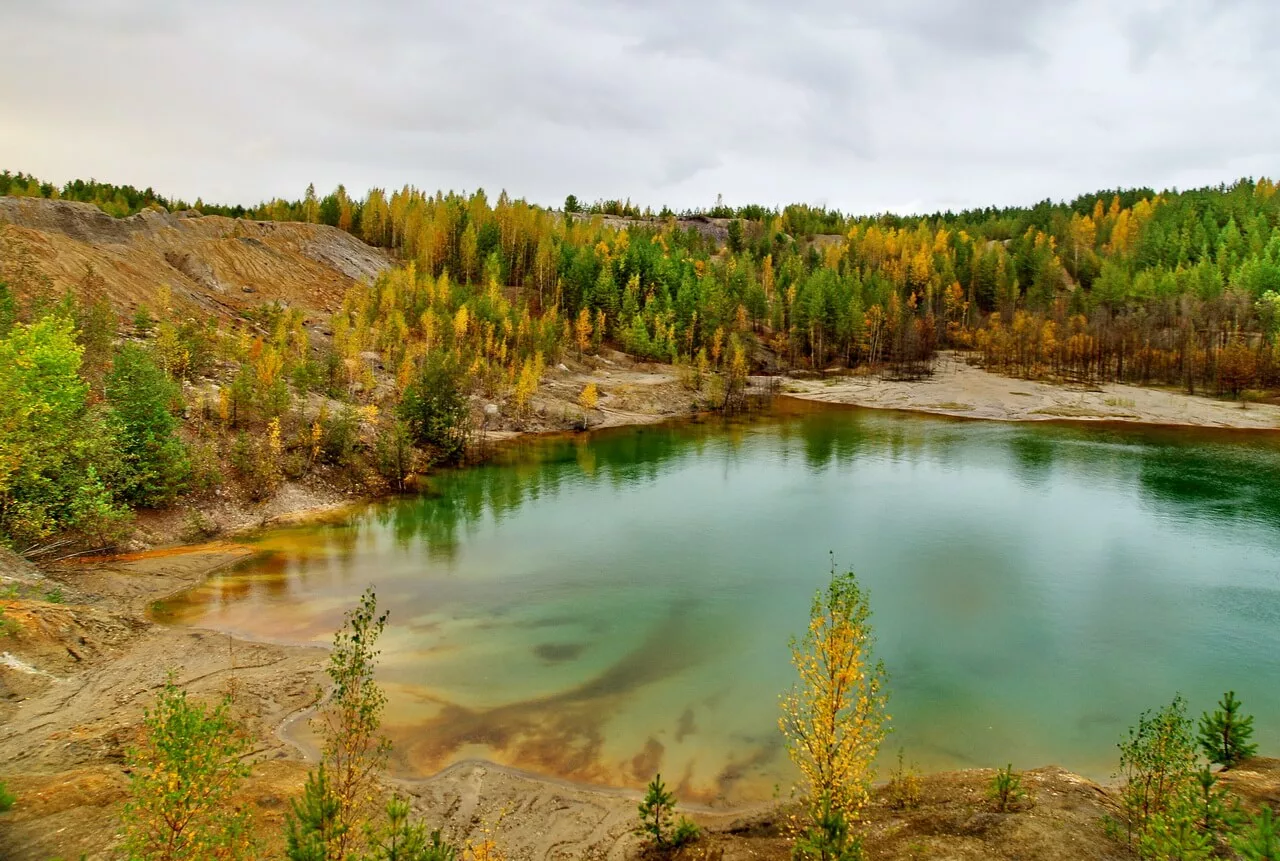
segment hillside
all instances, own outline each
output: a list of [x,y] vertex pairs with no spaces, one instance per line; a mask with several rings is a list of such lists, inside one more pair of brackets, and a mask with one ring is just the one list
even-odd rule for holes
[[0,197],[0,263],[5,269],[0,274],[21,297],[41,287],[59,296],[69,290],[82,300],[104,295],[118,310],[132,312],[153,301],[160,288],[169,287],[177,311],[228,318],[260,304],[276,301],[314,313],[331,313],[340,303],[344,292],[358,280],[369,280],[392,266],[389,255],[334,227],[294,222],[269,222],[148,209],[127,218],[113,218],[92,204],[36,198]]

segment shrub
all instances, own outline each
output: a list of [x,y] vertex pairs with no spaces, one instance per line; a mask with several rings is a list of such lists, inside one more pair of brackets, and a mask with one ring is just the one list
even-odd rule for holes
[[256,439],[244,430],[237,434],[230,453],[230,461],[247,493],[255,501],[260,501],[270,496],[278,487],[282,477],[280,460],[273,455],[270,436],[267,440]]
[[391,417],[379,425],[375,446],[375,452],[378,470],[396,491],[402,492],[407,489],[409,477],[415,472],[415,458],[407,424],[402,420]]
[[1157,712],[1146,711],[1140,716],[1137,726],[1130,728],[1127,738],[1119,744],[1120,754],[1121,804],[1125,819],[1126,836],[1130,845],[1138,844],[1151,827],[1155,816],[1167,817],[1187,796],[1194,782],[1196,754],[1192,736],[1192,722],[1187,718],[1185,701],[1179,694],[1169,705]]
[[1212,843],[1209,837],[1197,830],[1189,819],[1175,815],[1157,814],[1151,818],[1148,828],[1140,838],[1138,848],[1140,856],[1151,861],[1202,861],[1213,857]]
[[399,416],[407,423],[411,437],[416,444],[433,449],[439,460],[450,463],[459,461],[465,451],[467,422],[467,405],[463,390],[463,374],[457,363],[449,356],[439,353],[428,354],[419,375],[406,388],[399,409]]
[[7,788],[3,781],[0,781],[0,813],[6,812],[12,809],[17,799]]
[[340,803],[332,791],[325,765],[322,761],[316,769],[308,773],[302,797],[292,801],[285,820],[286,828],[286,857],[291,861],[328,861],[332,856],[328,849],[345,837],[349,825],[340,818]]
[[998,812],[1006,812],[1015,805],[1026,798],[1026,793],[1022,785],[1021,775],[1012,769],[1011,764],[1007,764],[1004,768],[999,769],[988,784],[987,793],[988,799],[992,801]]
[[30,325],[16,325],[0,342],[0,540],[20,548],[37,544],[55,532],[70,528],[83,528],[87,532],[110,532],[127,518],[108,490],[120,465],[115,455],[114,427],[101,412],[89,410],[86,398],[89,386],[80,378],[81,348],[76,342],[70,320],[49,316]]
[[359,440],[360,417],[356,410],[349,405],[343,405],[339,411],[331,417],[324,409],[317,420],[320,426],[322,441],[320,447],[323,458],[326,462],[337,465],[345,465],[350,463]]
[[904,752],[900,747],[897,758],[897,767],[891,774],[887,787],[888,798],[890,807],[897,809],[909,809],[917,807],[921,802],[921,784],[919,776],[914,767],[905,767],[904,762]]
[[1238,714],[1241,704],[1235,697],[1234,691],[1228,691],[1223,696],[1216,711],[1204,714],[1199,723],[1199,744],[1207,759],[1228,769],[1256,753],[1257,747],[1249,741],[1253,733],[1253,717]]
[[123,813],[124,846],[132,859],[236,859],[248,856],[252,848],[248,813],[231,805],[240,781],[250,770],[243,760],[249,751],[248,741],[229,714],[229,699],[224,699],[212,709],[190,702],[170,677],[144,718],[145,735],[141,745],[128,752],[131,797]]

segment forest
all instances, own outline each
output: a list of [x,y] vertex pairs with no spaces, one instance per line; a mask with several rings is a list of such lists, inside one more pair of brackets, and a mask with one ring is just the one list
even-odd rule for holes
[[[583,206],[571,194],[560,211],[501,195],[374,189],[357,199],[343,189],[244,208],[184,203],[144,189],[78,180],[59,186],[6,170],[0,177],[0,194],[82,201],[120,218],[157,206],[244,218],[329,224],[392,253],[398,267],[349,291],[322,342],[308,334],[301,310],[265,305],[236,325],[179,315],[164,291],[129,320],[94,295],[91,270],[79,298],[44,294],[6,242],[0,250],[0,540],[19,550],[39,552],[65,532],[94,547],[109,546],[126,531],[132,508],[165,506],[185,493],[205,491],[233,477],[257,499],[320,465],[354,465],[368,481],[395,491],[431,464],[464,456],[471,392],[525,411],[547,365],[613,345],[634,356],[687,368],[692,386],[741,387],[748,374],[846,369],[909,378],[927,374],[939,349],[955,349],[999,373],[1067,382],[1126,381],[1253,400],[1280,386],[1280,196],[1268,178],[1187,191],[1105,190],[1064,202],[908,216],[857,216],[801,205],[652,213],[616,199]],[[215,372],[222,384],[213,389],[195,385]]]

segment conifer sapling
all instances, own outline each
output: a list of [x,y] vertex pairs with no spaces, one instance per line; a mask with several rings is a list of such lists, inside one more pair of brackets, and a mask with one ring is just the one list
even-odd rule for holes
[[1228,691],[1223,697],[1216,712],[1204,714],[1199,723],[1199,743],[1208,761],[1229,768],[1254,755],[1257,749],[1256,745],[1249,743],[1253,733],[1253,716],[1239,714],[1241,704],[1235,697],[1234,691]]

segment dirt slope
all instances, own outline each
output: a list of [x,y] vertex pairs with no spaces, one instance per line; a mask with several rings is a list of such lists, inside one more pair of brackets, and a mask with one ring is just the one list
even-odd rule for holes
[[[325,225],[256,221],[149,209],[126,219],[114,219],[89,203],[0,196],[0,275],[20,294],[43,288],[58,296],[69,290],[81,296],[91,291],[104,295],[121,311],[133,311],[141,304],[153,303],[157,290],[169,286],[175,308],[183,312],[230,316],[274,299],[317,313],[334,310],[346,289],[357,280],[368,279],[392,265],[389,256],[344,232]],[[101,281],[92,286],[85,276],[90,265]]]

